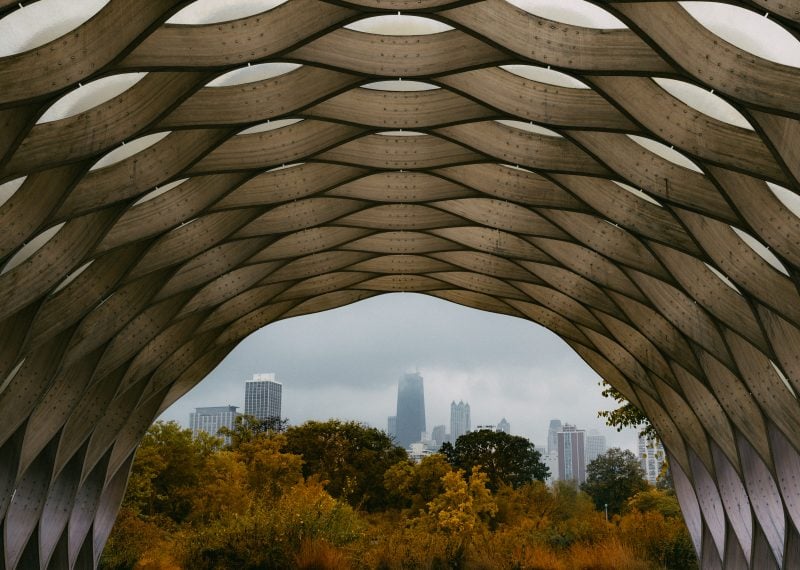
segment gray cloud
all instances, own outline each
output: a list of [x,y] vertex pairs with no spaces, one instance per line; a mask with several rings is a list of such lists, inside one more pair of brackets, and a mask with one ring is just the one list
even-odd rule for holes
[[463,399],[471,403],[473,424],[495,424],[504,416],[512,423],[512,432],[531,438],[537,445],[545,442],[548,423],[553,418],[604,431],[610,444],[635,449],[635,434],[631,429],[619,434],[603,425],[596,412],[614,405],[600,396],[599,378],[559,337],[542,327],[520,319],[483,312],[418,294],[386,294],[343,308],[275,323],[249,336],[203,382],[164,413],[162,419],[174,419],[186,425],[193,407],[224,404],[243,405],[244,381],[257,372],[275,372],[283,385],[283,414],[296,424],[309,419],[343,418],[363,421],[383,429],[388,415],[394,414],[397,381],[405,371],[419,369],[425,380],[428,430],[440,422],[449,426],[449,401]]

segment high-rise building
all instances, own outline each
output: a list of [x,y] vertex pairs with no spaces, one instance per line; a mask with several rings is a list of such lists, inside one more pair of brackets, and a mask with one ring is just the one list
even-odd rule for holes
[[[193,437],[197,437],[200,432],[204,432],[214,436],[218,436],[218,432],[221,427],[233,428],[235,419],[238,414],[236,406],[219,406],[215,407],[200,407],[195,409],[195,412],[190,413],[189,423],[189,427],[192,431]],[[222,436],[226,445],[230,445],[230,436]]]
[[387,429],[387,434],[390,437],[395,438],[397,434],[397,416],[388,416]]
[[396,443],[406,449],[413,443],[421,441],[422,432],[426,431],[423,377],[418,372],[405,374],[398,384],[397,409],[396,416]]
[[589,431],[586,437],[586,448],[585,452],[586,462],[587,465],[601,455],[606,452],[606,440],[605,436],[600,434],[597,430],[593,429]]
[[435,443],[437,450],[447,439],[446,425],[437,425],[433,427],[431,438]]
[[558,480],[572,480],[579,484],[585,482],[585,447],[584,438],[585,434],[584,430],[579,430],[573,425],[564,423],[561,431],[557,432],[558,468]]
[[455,444],[458,438],[471,430],[470,407],[468,403],[460,401],[457,405],[454,400],[451,404],[450,425],[451,442]]
[[245,384],[245,399],[244,414],[253,416],[259,420],[274,419],[280,419],[281,415],[282,384],[276,381],[274,372],[264,374],[254,374],[252,380],[247,380]]
[[510,427],[510,423],[504,418],[502,418],[498,423],[496,429],[499,432],[503,432],[509,434],[511,433]]
[[548,432],[548,437],[547,450],[549,454],[557,453],[558,448],[557,443],[557,434],[562,428],[562,422],[558,419],[551,419]]
[[650,484],[655,485],[665,460],[665,453],[663,445],[659,439],[639,436],[638,441],[640,463],[646,479]]

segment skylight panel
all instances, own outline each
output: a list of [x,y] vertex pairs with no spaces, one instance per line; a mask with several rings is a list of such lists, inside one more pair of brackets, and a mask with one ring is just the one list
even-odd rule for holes
[[254,65],[250,65],[230,71],[216,78],[207,84],[207,87],[221,87],[232,86],[256,82],[284,75],[301,67],[301,64],[282,62],[272,62]]
[[756,253],[770,265],[777,270],[787,276],[790,275],[784,266],[777,257],[773,254],[771,250],[760,241],[748,233],[733,226],[731,226],[735,233]]
[[428,35],[445,32],[454,29],[450,26],[435,20],[418,16],[404,15],[385,15],[370,17],[352,23],[344,27],[352,30],[367,33],[394,36],[423,35]]
[[611,181],[616,185],[637,197],[643,200],[660,207],[663,207],[663,205],[655,199],[646,193],[641,190],[620,182],[616,181]]
[[92,166],[90,170],[94,170],[110,166],[128,158],[142,151],[155,144],[167,136],[171,131],[157,133],[148,135],[133,140],[116,148],[105,155]]
[[11,198],[22,185],[28,176],[24,176],[22,177],[11,180],[0,185],[0,207]]
[[189,179],[185,178],[164,185],[159,187],[158,186],[153,190],[149,192],[137,200],[132,206],[135,206],[153,199],[182,184]]
[[102,78],[83,85],[71,91],[59,99],[50,107],[45,112],[36,123],[44,123],[59,120],[82,113],[114,98],[123,93],[132,87],[147,75],[146,73],[126,73]]
[[655,82],[666,91],[689,106],[708,116],[731,125],[750,130],[754,130],[745,117],[728,102],[707,90],[692,84],[682,81],[664,78],[654,78]]
[[581,81],[567,74],[552,69],[528,65],[521,65],[515,64],[499,66],[501,69],[518,76],[534,81],[562,87],[582,89],[590,89],[587,85]]
[[701,173],[703,172],[693,161],[680,152],[659,142],[648,138],[635,135],[626,135],[632,140],[641,146],[670,162],[679,166]]
[[17,252],[6,264],[0,272],[0,275],[4,274],[18,266],[31,257],[53,238],[63,228],[64,222],[51,227],[37,235],[20,248]]
[[197,0],[174,15],[167,23],[173,24],[196,25],[216,23],[244,18],[267,11],[287,2],[289,0],[238,0],[234,2],[220,2],[220,0]]
[[800,196],[794,192],[779,185],[770,182],[766,182],[771,191],[792,213],[799,217],[800,217]]
[[793,67],[800,67],[800,42],[781,26],[765,17],[749,10],[724,3],[701,1],[681,1],[681,6],[702,25],[723,39],[745,51],[774,62]]
[[0,57],[16,54],[36,48],[60,37],[77,28],[96,14],[107,4],[109,0],[82,0],[78,2],[74,0],[40,0],[24,6],[0,20]]
[[378,135],[387,136],[404,136],[408,137],[417,136],[427,136],[423,133],[418,131],[406,130],[394,130],[390,131],[382,131],[377,133]]
[[71,273],[53,290],[52,294],[54,295],[60,291],[72,282],[76,278],[82,273],[92,264],[94,260],[90,260],[84,264],[76,270]]
[[626,29],[626,25],[613,15],[599,7],[583,0],[506,0],[511,4],[531,14],[559,22],[576,26],[600,29]]
[[505,126],[533,133],[556,138],[563,138],[560,134],[552,130],[536,124],[532,122],[526,122],[515,120],[507,120],[497,120],[494,121]]
[[236,134],[238,135],[243,135],[252,134],[276,130],[301,122],[304,119],[296,118],[289,119],[284,119],[269,121],[253,126]]
[[417,81],[395,80],[386,80],[368,83],[361,86],[364,88],[385,91],[425,91],[439,89],[441,87],[425,82]]

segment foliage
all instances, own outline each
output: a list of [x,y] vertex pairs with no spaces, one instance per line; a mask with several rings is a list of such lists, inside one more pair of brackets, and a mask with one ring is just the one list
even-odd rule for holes
[[605,397],[612,398],[621,406],[612,410],[602,410],[598,412],[598,417],[605,418],[606,425],[616,428],[617,432],[627,427],[639,429],[639,435],[652,438],[658,438],[657,432],[651,422],[640,409],[630,402],[616,389],[604,380],[598,384],[603,388],[602,395]]
[[[427,456],[419,465],[403,459],[377,469],[386,506],[369,510],[355,508],[330,493],[330,483],[326,483],[333,457],[308,451],[311,461],[289,449],[290,434],[273,429],[242,431],[235,444],[223,449],[218,438],[192,439],[174,424],[152,425],[134,462],[132,483],[99,565],[104,570],[258,569],[383,570],[487,570],[524,569],[643,570],[697,568],[694,550],[673,494],[649,487],[629,497],[620,514],[608,522],[591,497],[571,482],[557,482],[551,487],[532,479],[515,487],[501,483],[495,491],[490,488],[488,474],[475,464],[469,474],[452,468],[442,455]],[[375,454],[369,429],[357,425],[350,443],[342,441],[350,432],[339,422],[325,422],[324,430],[314,421],[300,440],[309,445],[322,432],[343,456],[361,462]],[[370,455],[357,447],[366,442]],[[393,458],[391,446],[383,454]]]
[[304,457],[303,476],[317,475],[326,482],[326,488],[333,497],[343,499],[353,506],[374,510],[384,508],[388,501],[387,492],[383,484],[385,471],[393,465],[407,458],[406,452],[393,444],[392,440],[382,431],[351,421],[329,420],[325,422],[309,421],[302,425],[288,428],[285,433],[287,451]]
[[444,491],[442,477],[453,470],[442,454],[434,454],[423,458],[419,464],[409,461],[398,462],[386,471],[384,477],[384,485],[387,490],[392,506],[408,509],[407,516],[414,516],[427,507],[428,503]]
[[598,510],[603,510],[607,504],[609,515],[621,513],[627,500],[635,494],[648,488],[648,484],[644,479],[639,460],[631,451],[618,448],[611,448],[605,453],[600,455],[586,467],[586,481],[582,486],[582,490],[591,496]]
[[470,471],[479,465],[488,478],[488,487],[495,492],[503,484],[516,488],[533,480],[543,481],[549,474],[549,469],[540,460],[540,454],[527,438],[489,430],[478,430],[459,437],[454,446],[447,443],[443,445],[440,451],[455,468]]
[[248,442],[256,438],[284,432],[288,426],[289,420],[272,417],[261,420],[251,415],[241,414],[234,419],[234,425],[232,429],[225,426],[221,427],[218,431],[218,435],[223,436],[230,437],[231,441],[231,448],[238,449],[241,444]]

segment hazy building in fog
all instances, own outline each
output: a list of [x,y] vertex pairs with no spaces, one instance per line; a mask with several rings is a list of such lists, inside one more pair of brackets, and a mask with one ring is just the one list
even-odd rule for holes
[[547,450],[548,454],[557,453],[558,448],[557,441],[557,434],[562,428],[562,422],[558,419],[552,419],[549,426],[548,435]]
[[639,448],[639,456],[642,469],[645,475],[645,478],[650,484],[655,485],[665,460],[665,454],[663,445],[659,439],[639,436],[638,440]]
[[396,434],[395,438],[398,445],[408,449],[411,443],[419,442],[426,427],[423,378],[419,372],[405,374],[401,379],[398,385],[396,420]]
[[596,430],[592,428],[586,436],[586,447],[585,456],[587,465],[601,455],[607,451],[606,443],[606,437],[602,435]]
[[[195,412],[190,413],[189,424],[193,437],[197,437],[200,432],[204,432],[214,436],[218,436],[218,432],[221,427],[233,428],[235,419],[238,414],[236,406],[218,406],[214,407],[200,407],[195,409]],[[222,436],[227,446],[230,444],[230,436]]]
[[390,437],[395,438],[397,433],[397,415],[393,416],[389,416],[387,424],[387,435]]
[[252,380],[247,380],[245,384],[245,399],[244,414],[253,416],[259,420],[276,419],[281,419],[282,399],[282,383],[275,381],[275,373],[263,373],[261,374],[254,374]]
[[436,449],[440,448],[443,443],[448,440],[448,438],[445,425],[442,424],[434,426],[431,434],[431,438],[435,444]]
[[510,423],[505,419],[507,418],[502,418],[498,423],[496,429],[499,432],[503,432],[509,434],[511,433]]
[[457,405],[454,400],[451,404],[450,425],[450,441],[454,444],[460,436],[464,435],[471,430],[470,407],[468,403],[460,401]]
[[584,430],[578,430],[574,425],[564,424],[561,431],[557,432],[558,474],[558,480],[572,480],[579,484],[585,482],[586,475],[585,470],[585,434]]

